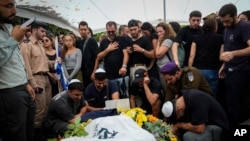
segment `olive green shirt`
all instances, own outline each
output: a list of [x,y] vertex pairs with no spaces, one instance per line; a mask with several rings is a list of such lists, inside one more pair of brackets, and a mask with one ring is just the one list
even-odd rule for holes
[[213,94],[212,90],[209,85],[207,81],[200,71],[197,69],[193,67],[186,67],[181,70],[181,76],[179,80],[176,84],[173,85],[169,84],[167,86],[167,91],[166,95],[165,100],[171,100],[176,96],[174,95],[178,95],[180,90],[183,90],[196,89],[200,90],[212,95]]

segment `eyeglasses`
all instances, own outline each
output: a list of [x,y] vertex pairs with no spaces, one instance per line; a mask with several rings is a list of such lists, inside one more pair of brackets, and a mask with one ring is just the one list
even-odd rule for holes
[[16,3],[8,3],[10,4],[0,5],[0,6],[4,7],[11,10],[11,9],[16,8]]
[[108,34],[114,34],[116,32],[114,31],[107,31]]

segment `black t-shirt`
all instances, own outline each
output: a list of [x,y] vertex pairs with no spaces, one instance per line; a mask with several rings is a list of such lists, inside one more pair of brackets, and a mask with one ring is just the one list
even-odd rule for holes
[[200,27],[197,29],[193,29],[189,27],[191,26],[186,26],[182,28],[181,28],[176,37],[174,41],[180,43],[182,43],[183,40],[185,43],[184,47],[185,51],[185,57],[184,66],[187,66],[188,65],[188,61],[190,53],[190,50],[193,39],[193,35],[196,35],[201,34],[202,30],[202,28]]
[[[138,85],[134,84],[133,84],[130,89],[130,94],[134,96],[139,96],[141,99],[142,103],[141,108],[147,111],[147,114],[151,114],[152,112],[152,107],[148,100],[147,99],[145,92],[143,87],[139,87]],[[150,77],[149,89],[151,90],[151,92],[159,95],[159,99],[163,101],[162,88],[161,84],[159,80],[153,77]]]
[[76,43],[76,47],[80,49],[82,52],[82,65],[81,69],[83,73],[83,76],[87,76],[90,77],[94,67],[95,63],[96,56],[98,52],[98,45],[95,39],[93,38],[89,38],[89,39],[86,45],[84,52],[83,51],[83,47],[85,40],[79,39]]
[[72,100],[68,97],[68,92],[66,91],[64,91],[54,96],[49,106],[47,114],[47,119],[51,125],[59,120],[62,121],[68,122],[70,120],[74,118],[74,115],[79,113],[81,108],[85,106],[85,101],[83,97],[82,97],[81,101],[77,102],[77,103]]
[[194,41],[196,44],[196,53],[194,61],[193,66],[199,69],[219,69],[221,65],[219,58],[221,45],[223,44],[223,35],[220,35],[213,32],[210,32],[194,36]]
[[119,74],[119,70],[122,66],[123,62],[123,57],[124,57],[123,53],[123,49],[126,49],[127,45],[127,43],[124,38],[125,37],[116,37],[114,41],[111,41],[107,39],[105,39],[100,43],[99,52],[101,52],[105,50],[111,42],[115,42],[115,41],[119,43],[118,49],[114,50],[115,51],[110,52],[105,56],[104,61],[104,66],[106,71],[107,77],[107,78],[111,80],[114,79],[122,77]]
[[[151,59],[148,58],[141,53],[137,52],[132,52],[134,53],[130,54],[129,59],[129,65],[140,64],[144,64],[148,65],[149,64]],[[140,46],[142,48],[148,51],[151,51],[153,48],[152,43],[147,37],[143,36],[142,37],[138,39],[135,41],[131,41],[131,47],[134,44],[136,44]]]
[[[225,28],[224,33],[224,51],[231,51],[244,49],[247,47],[248,47],[247,41],[250,40],[250,24],[249,22],[241,21],[240,22],[234,25],[233,28]],[[250,70],[250,64],[249,66],[250,58],[249,56],[242,56],[240,57],[235,57],[231,60],[230,61],[225,63],[225,68],[231,68],[234,70]]]
[[190,90],[182,90],[182,92],[184,99],[186,107],[185,114],[184,118],[182,120],[186,122],[189,122],[194,125],[204,124],[209,125],[216,125],[227,131],[229,130],[229,125],[227,117],[225,112],[221,105],[211,96],[199,90],[192,89]]

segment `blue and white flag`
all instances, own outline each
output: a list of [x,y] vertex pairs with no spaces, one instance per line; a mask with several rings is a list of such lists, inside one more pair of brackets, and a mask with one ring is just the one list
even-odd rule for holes
[[[62,88],[63,92],[65,89],[66,91],[68,87],[68,83],[69,83],[67,79],[66,78],[64,71],[61,64],[56,61],[55,66],[56,74],[59,81],[60,79],[60,81]],[[56,55],[58,59],[60,56],[60,52],[58,44],[58,39],[59,38],[55,37],[55,43]]]

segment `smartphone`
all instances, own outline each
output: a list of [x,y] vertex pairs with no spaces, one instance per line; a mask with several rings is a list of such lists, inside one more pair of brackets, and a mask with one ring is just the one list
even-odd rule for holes
[[26,27],[32,24],[36,19],[36,17],[33,17],[31,18],[25,22],[21,25],[21,28]]
[[43,92],[43,89],[39,87],[38,86],[35,90],[35,93],[40,94]]

